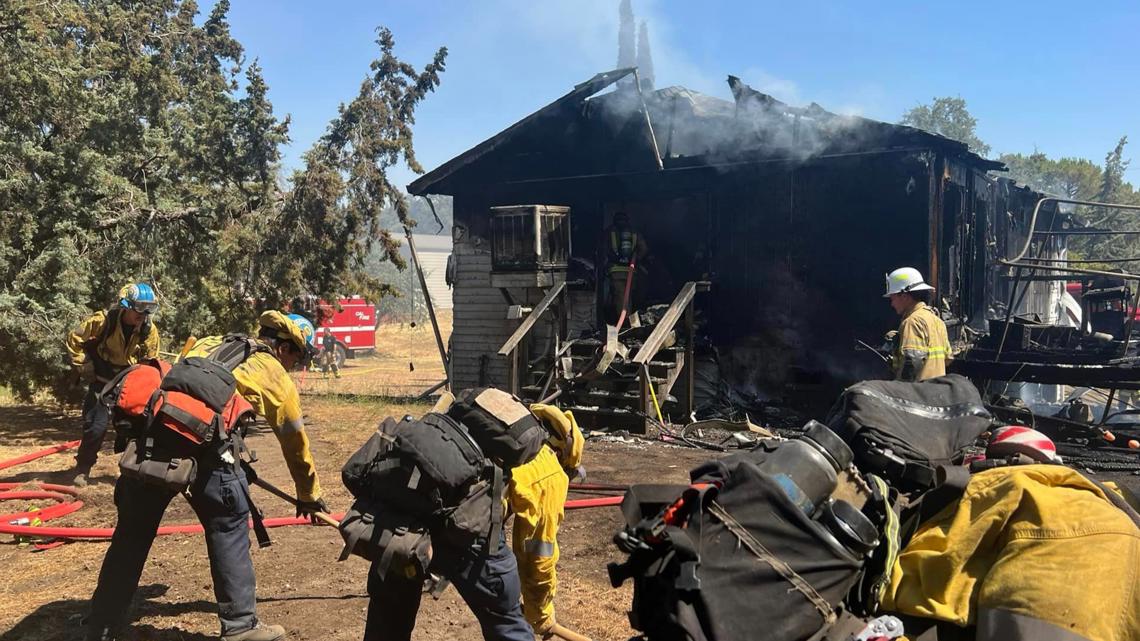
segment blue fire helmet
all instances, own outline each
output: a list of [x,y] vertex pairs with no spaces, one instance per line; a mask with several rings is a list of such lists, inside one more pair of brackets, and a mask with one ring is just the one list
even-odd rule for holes
[[307,345],[311,348],[314,344],[315,336],[315,327],[308,319],[301,315],[297,314],[288,314],[289,320],[293,322],[298,328]]
[[158,304],[154,291],[150,285],[146,283],[138,283],[125,286],[119,292],[120,299],[119,300],[120,307],[132,309],[137,312],[147,314],[155,312],[158,308]]

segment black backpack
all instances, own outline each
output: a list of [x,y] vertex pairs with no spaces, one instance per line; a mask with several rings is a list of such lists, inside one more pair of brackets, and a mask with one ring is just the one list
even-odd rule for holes
[[835,633],[835,638],[845,638],[849,623],[860,624],[839,606],[860,577],[864,559],[851,554],[789,499],[776,480],[757,467],[770,452],[762,448],[732,455],[692,470],[692,486],[633,486],[622,504],[627,526],[614,540],[630,556],[624,564],[609,564],[611,582],[615,587],[633,578],[633,601],[629,621],[651,641],[732,641],[762,638],[774,641],[799,641]]
[[953,374],[920,382],[886,381],[864,381],[847,388],[832,409],[826,424],[849,444],[855,455],[854,461],[859,470],[880,475],[894,488],[906,494],[923,492],[935,485],[935,470],[940,466],[957,462],[978,437],[991,426],[992,417],[983,404],[977,388],[965,377]]
[[459,393],[447,412],[448,416],[463,424],[488,458],[508,469],[525,464],[536,456],[550,435],[542,424],[520,400],[504,391],[493,388],[472,388]]
[[369,440],[351,456],[342,469],[342,480],[354,497],[380,501],[401,511],[421,517],[440,516],[446,509],[455,507],[466,496],[469,486],[486,473],[490,463],[464,427],[448,416],[436,413],[429,413],[419,420],[397,421],[390,417],[384,420]]
[[[163,461],[194,458],[203,452],[231,441],[230,436],[244,418],[253,412],[252,407],[236,393],[236,380],[232,371],[258,351],[268,351],[267,347],[243,335],[228,335],[207,357],[184,357],[162,374],[162,367],[157,368],[159,378],[149,377],[146,384],[158,386],[151,393],[142,415],[136,423],[140,428],[133,435],[133,457],[123,457],[120,463],[125,473],[133,473],[135,464],[143,459]],[[103,391],[104,402],[108,402],[113,414],[129,376],[140,368],[130,368],[110,383]],[[146,391],[141,389],[131,389],[134,396]],[[239,439],[231,439],[236,447],[241,445]]]
[[341,533],[346,543],[341,559],[353,554],[372,560],[382,560],[377,569],[382,573],[414,563],[416,571],[426,570],[421,553],[429,535],[461,546],[496,542],[501,534],[506,486],[503,469],[488,458],[465,427],[448,415],[428,412],[422,419],[398,421],[387,417],[363,446],[352,455],[342,469],[342,480],[356,500],[342,521]]
[[[221,344],[205,357],[189,357],[178,360],[160,379],[141,417],[127,421],[141,425],[126,444],[118,463],[122,475],[175,492],[185,492],[197,477],[200,456],[228,448],[232,454],[231,464],[239,464],[245,447],[240,433],[243,420],[255,413],[249,403],[236,393],[236,380],[232,372],[256,352],[269,350],[266,346],[245,335],[226,335]],[[130,369],[119,379],[113,380],[103,391],[104,402],[118,403],[130,372],[140,370]],[[269,545],[269,538],[262,522],[262,516],[246,490],[258,541],[262,547]],[[156,378],[143,379],[153,385]]]

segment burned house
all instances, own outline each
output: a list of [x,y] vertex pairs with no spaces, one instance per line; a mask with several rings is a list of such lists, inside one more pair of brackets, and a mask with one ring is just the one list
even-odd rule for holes
[[[1004,166],[973,154],[959,142],[913,128],[827,112],[817,105],[794,108],[729,78],[735,101],[726,101],[674,86],[642,95],[634,90],[605,91],[632,69],[602,73],[510,127],[411,183],[410,193],[453,195],[455,284],[450,370],[453,386],[511,385],[535,398],[552,389],[551,381],[581,378],[573,370],[606,340],[603,299],[607,230],[616,212],[626,212],[649,251],[638,275],[636,307],[680,304],[654,319],[671,327],[648,337],[624,358],[642,363],[645,382],[683,416],[698,408],[692,392],[697,373],[754,400],[887,375],[883,361],[856,341],[877,346],[898,321],[883,298],[885,273],[901,265],[917,266],[938,289],[939,301],[954,337],[986,332],[988,319],[1003,314],[1009,278],[995,263],[1024,242],[1027,218],[1040,195],[993,174]],[[1044,282],[1029,285],[1018,310],[1048,316],[1057,312],[1058,283]],[[589,394],[634,394],[593,381]],[[636,400],[646,410],[645,384]],[[585,406],[603,406],[607,403],[578,399]]]

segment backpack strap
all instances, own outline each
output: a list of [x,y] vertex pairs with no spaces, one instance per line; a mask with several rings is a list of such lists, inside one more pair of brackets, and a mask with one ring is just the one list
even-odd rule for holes
[[259,548],[269,547],[272,543],[264,522],[264,512],[255,504],[249,491],[249,484],[257,480],[258,475],[251,465],[238,456],[239,451],[250,451],[241,443],[235,443],[241,439],[238,435],[234,440],[235,461],[234,466],[244,471],[246,477],[245,482],[241,483],[243,493],[249,507],[255,535]]
[[248,482],[241,484],[244,495],[250,510],[255,535],[259,548],[269,547],[271,544],[271,540],[264,522],[264,512],[256,506],[249,491]]
[[950,505],[960,500],[968,485],[971,477],[971,470],[964,466],[939,466],[936,471],[936,482],[935,486],[905,508],[901,519],[900,536],[900,545],[904,547],[922,524]]
[[149,459],[153,456],[154,438],[151,432],[153,422],[155,419],[155,405],[158,400],[164,396],[163,390],[160,388],[154,391],[146,406],[143,416],[143,429],[139,437],[140,452],[143,459]]
[[492,465],[493,469],[492,492],[493,496],[491,522],[491,531],[488,543],[488,551],[497,549],[502,532],[504,513],[503,497],[504,477],[502,468],[497,465]]
[[864,510],[878,526],[880,533],[879,544],[867,559],[855,586],[845,601],[846,606],[855,613],[866,616],[870,616],[878,612],[879,603],[889,583],[891,571],[901,550],[900,510],[902,501],[896,496],[892,496],[890,488],[882,478],[868,473],[865,477],[871,496]]
[[1085,478],[1102,490],[1112,504],[1126,514],[1139,529],[1140,527],[1140,514],[1127,503],[1124,498],[1100,482],[1085,476]]
[[114,366],[99,355],[99,346],[105,343],[119,322],[121,312],[119,308],[110,308],[106,313],[100,330],[96,336],[84,342],[83,346],[86,356],[95,365],[96,377],[97,382],[105,382],[115,377],[118,372],[114,371]]
[[114,330],[115,326],[119,321],[121,314],[120,308],[114,307],[108,309],[105,315],[104,320],[99,332],[95,338],[88,341],[91,345],[93,351],[97,351],[98,346],[106,342]]
[[258,352],[270,353],[270,349],[262,343],[243,334],[228,334],[223,337],[223,342],[209,353],[209,358],[224,365],[228,369],[232,371],[238,367],[254,354]]

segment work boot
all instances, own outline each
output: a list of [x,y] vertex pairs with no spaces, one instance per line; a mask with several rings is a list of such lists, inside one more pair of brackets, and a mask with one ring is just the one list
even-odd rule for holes
[[84,488],[88,486],[89,482],[90,467],[77,467],[71,482],[76,488]]
[[279,641],[285,638],[285,630],[282,626],[276,625],[266,625],[259,622],[255,627],[245,631],[228,635],[222,636],[220,641]]

